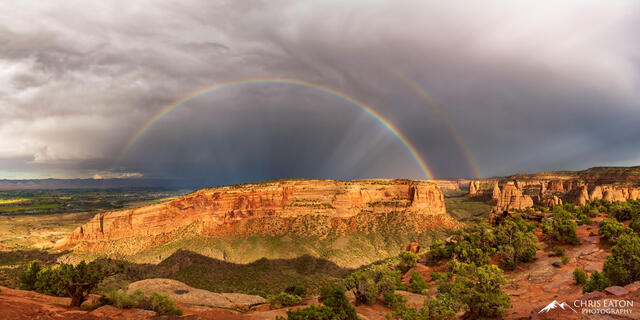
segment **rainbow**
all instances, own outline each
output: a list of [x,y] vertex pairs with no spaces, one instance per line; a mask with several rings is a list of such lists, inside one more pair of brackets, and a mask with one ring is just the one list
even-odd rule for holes
[[357,106],[375,119],[394,135],[404,146],[420,168],[426,179],[432,179],[433,175],[427,164],[410,141],[402,134],[398,131],[396,127],[369,106],[344,93],[338,91],[318,84],[293,79],[281,78],[253,78],[243,80],[221,83],[210,86],[193,92],[162,108],[155,114],[135,132],[121,151],[118,156],[115,163],[119,163],[143,133],[151,127],[161,118],[176,108],[200,96],[215,90],[241,85],[252,84],[282,84],[299,86],[314,89],[341,99],[352,105]]
[[441,122],[446,128],[465,157],[468,164],[477,178],[482,178],[482,174],[480,169],[470,150],[459,133],[455,129],[453,125],[439,107],[433,101],[426,92],[420,85],[400,71],[393,68],[388,69],[400,80],[405,84],[423,100],[426,104],[436,115]]

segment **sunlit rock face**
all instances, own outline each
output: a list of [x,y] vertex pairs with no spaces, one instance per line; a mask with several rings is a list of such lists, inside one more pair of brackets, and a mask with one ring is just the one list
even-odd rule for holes
[[[417,221],[423,216],[439,222],[434,228],[454,228],[458,224],[446,213],[443,194],[435,183],[424,181],[398,180],[370,180],[348,181],[320,180],[285,180],[281,181],[203,189],[169,202],[133,209],[101,213],[69,235],[59,247],[73,247],[77,250],[93,252],[103,251],[109,247],[111,241],[134,239],[140,244],[140,250],[162,241],[164,236],[178,230],[190,228],[189,232],[211,237],[222,236],[232,233],[257,234],[283,234],[294,232],[292,220],[307,217],[320,217],[328,222],[322,225],[324,229],[341,228],[345,231],[376,227],[377,220],[372,217],[399,211]],[[320,235],[330,232],[321,228],[311,228],[307,233]],[[413,228],[423,230],[429,225],[420,225]],[[128,248],[129,253],[137,248]],[[258,225],[250,222],[261,221]]]
[[549,172],[527,175],[523,174],[497,179],[482,180],[474,182],[469,185],[469,196],[480,197],[485,197],[500,210],[523,209],[530,207],[536,204],[551,207],[565,203],[584,204],[590,201],[602,199],[609,201],[623,201],[640,199],[639,168],[633,167],[631,168],[594,168],[582,171],[570,172]]

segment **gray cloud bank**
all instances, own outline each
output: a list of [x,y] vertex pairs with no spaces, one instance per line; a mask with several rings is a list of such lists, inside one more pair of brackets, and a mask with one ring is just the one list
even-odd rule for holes
[[315,89],[279,84],[239,85],[207,93],[175,109],[147,130],[118,164],[117,156],[136,130],[163,107],[193,91],[222,82],[264,77],[283,77],[312,82],[341,91],[369,105],[397,127],[425,158],[436,177],[467,177],[475,174],[445,124],[410,87],[393,75],[395,69],[415,80],[441,109],[465,143],[485,176],[555,169],[578,169],[596,165],[636,165],[640,163],[640,38],[640,4],[636,1],[570,1],[542,3],[533,1],[303,1],[28,1],[0,2],[0,178],[120,176],[140,173],[147,177],[193,179],[207,185],[289,177],[353,178],[380,177],[422,177],[421,171],[401,143],[375,119],[341,99]]

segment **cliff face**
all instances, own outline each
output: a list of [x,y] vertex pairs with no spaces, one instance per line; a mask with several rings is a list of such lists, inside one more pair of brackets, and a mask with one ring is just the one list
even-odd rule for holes
[[[584,204],[588,201],[603,199],[610,201],[623,201],[640,199],[640,185],[638,181],[638,167],[631,168],[592,168],[587,170],[574,172],[548,172],[526,175],[520,174],[496,180],[486,180],[471,182],[469,186],[469,196],[482,196],[489,197],[498,210],[523,209],[537,204],[550,207],[565,203]],[[480,188],[484,185],[493,187]]]
[[[328,228],[349,222],[366,220],[367,216],[377,216],[399,211],[417,217],[439,217],[438,228],[455,227],[455,221],[446,214],[443,195],[436,184],[424,181],[392,180],[332,181],[328,180],[289,180],[275,182],[203,189],[170,202],[128,210],[100,213],[87,223],[71,233],[61,246],[74,247],[83,251],[100,252],[108,249],[110,242],[131,239],[149,239],[141,242],[140,251],[165,235],[192,226],[197,226],[195,232],[209,237],[224,236],[239,230],[249,235],[257,228],[263,233],[285,233],[291,222],[313,216],[317,216],[327,220]],[[319,230],[309,230],[313,234]]]
[[491,195],[496,197],[494,199],[497,207],[503,210],[518,209],[522,209],[527,208],[533,206],[533,201],[531,197],[523,194],[522,189],[519,185],[514,182],[509,182],[503,186],[499,193],[494,193]]

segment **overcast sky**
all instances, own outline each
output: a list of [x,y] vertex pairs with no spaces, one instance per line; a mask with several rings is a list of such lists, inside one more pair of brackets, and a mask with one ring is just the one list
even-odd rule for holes
[[[118,156],[134,133],[162,108],[196,90],[219,83],[254,78],[287,78],[311,82],[337,90],[372,107],[413,144],[437,178],[475,176],[472,164],[446,122],[452,126],[484,176],[559,169],[578,169],[602,165],[640,165],[640,1],[332,1],[237,1],[48,1],[0,1],[0,178],[45,178],[142,176],[151,178],[188,179],[211,185],[289,177],[350,179],[355,178],[390,177],[425,178],[418,165],[398,138],[373,117],[344,100],[315,89],[283,84],[248,84],[211,91],[176,108],[145,131],[119,162]],[[424,89],[438,111],[397,76],[400,72]]]

